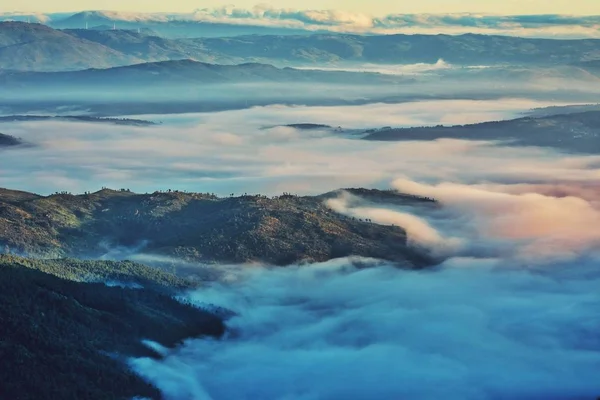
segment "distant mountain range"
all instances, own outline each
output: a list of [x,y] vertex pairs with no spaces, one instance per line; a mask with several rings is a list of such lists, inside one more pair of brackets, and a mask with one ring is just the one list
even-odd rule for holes
[[112,86],[125,87],[134,87],[159,94],[159,86],[164,85],[234,83],[255,82],[336,83],[344,84],[348,82],[355,84],[387,84],[401,82],[404,78],[397,76],[355,72],[337,71],[309,70],[289,68],[278,68],[268,64],[250,63],[235,65],[219,65],[187,60],[176,60],[141,64],[103,69],[89,69],[77,71],[53,72],[0,72],[0,87],[11,88],[22,88],[29,87],[38,90],[49,88],[62,88],[66,90],[75,88],[86,89],[98,88],[105,89]]
[[[3,111],[8,121],[26,113],[31,120],[40,114],[69,116],[84,112],[90,116],[102,117],[111,116],[220,111],[272,105],[357,105],[378,102],[394,103],[419,100],[440,99],[494,99],[506,97],[533,97],[539,99],[568,103],[595,102],[600,84],[600,76],[593,70],[591,62],[553,66],[499,66],[491,68],[460,68],[450,67],[420,74],[362,72],[358,69],[321,69],[278,67],[264,63],[216,64],[186,59],[144,63],[108,68],[50,72],[0,70],[0,91],[4,92]],[[280,90],[282,83],[287,90]]]
[[0,69],[33,70],[67,70],[90,68],[103,68],[143,62],[185,59],[225,64],[248,62],[270,63],[277,65],[314,65],[318,63],[342,64],[347,63],[407,64],[422,63],[435,64],[440,58],[451,64],[462,65],[531,64],[538,65],[552,65],[569,64],[600,60],[600,40],[558,40],[476,35],[470,34],[457,36],[439,35],[406,35],[366,36],[331,34],[295,35],[257,35],[233,37],[182,39],[167,39],[136,30],[89,30],[81,29],[57,30],[41,24],[30,24],[19,22],[2,22],[0,26]]
[[398,35],[378,36],[330,35],[292,36],[254,36],[231,38],[213,38],[188,40],[193,43],[202,42],[206,49],[226,55],[247,58],[256,57],[300,63],[329,62],[372,63],[381,64],[407,64],[424,63],[435,64],[440,58],[451,64],[462,65],[529,64],[551,65],[564,64],[600,58],[600,40],[578,40],[572,41],[540,39],[531,39],[503,36],[490,36],[469,34],[457,36],[441,35]]
[[96,42],[78,38],[62,31],[56,30],[41,24],[29,24],[17,22],[5,22],[0,24],[0,69],[29,70],[74,70],[92,67],[104,68],[116,65],[124,65],[142,61],[135,57],[115,50]]

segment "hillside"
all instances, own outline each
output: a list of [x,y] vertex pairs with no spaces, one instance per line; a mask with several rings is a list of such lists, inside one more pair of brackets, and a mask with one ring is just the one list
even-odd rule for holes
[[[74,29],[62,31],[78,38],[95,42],[119,52],[133,56],[141,60],[148,61],[160,61],[184,59],[192,58],[198,61],[214,62],[216,59],[207,52],[201,44],[187,43],[179,41],[167,39],[135,30],[119,30]],[[223,58],[218,61],[223,62]]]
[[2,254],[2,250],[10,252],[10,247],[0,248],[0,260],[8,260],[20,266],[49,274],[59,278],[77,282],[111,282],[116,286],[130,287],[151,289],[166,294],[171,294],[178,290],[183,290],[198,287],[202,283],[197,280],[181,278],[165,270],[130,261],[82,260],[66,258],[56,259],[32,259]]
[[555,116],[556,115],[561,115],[582,113],[592,111],[600,111],[600,104],[585,104],[583,105],[552,106],[548,107],[536,108],[529,111],[525,113],[526,116],[535,118]]
[[[103,118],[88,116],[62,115],[64,116],[34,115],[9,115],[5,116],[0,116],[0,123],[33,121],[53,121],[74,122],[97,123],[102,123],[118,125],[137,126],[148,126],[157,125],[154,122],[146,120],[123,118]],[[10,140],[19,142],[18,140],[7,135],[0,134],[0,147],[2,144],[4,135],[6,142]]]
[[289,62],[306,64],[340,62],[391,64],[436,63],[440,58],[452,64],[463,65],[527,64],[553,65],[600,59],[600,40],[565,40],[533,39],[503,36],[493,36],[469,34],[455,36],[445,35],[402,35],[368,36],[325,34],[281,36],[249,36],[230,38],[212,38],[192,39],[185,42],[197,45],[202,45],[207,51],[224,56],[235,57],[262,62],[266,60],[283,60]]
[[218,262],[239,263],[256,261],[284,265],[300,261],[324,261],[332,258],[355,255],[391,260],[407,266],[422,266],[432,263],[430,259],[407,246],[406,232],[400,227],[379,225],[342,216],[331,211],[324,204],[322,197],[300,197],[289,195],[270,198],[261,195],[220,198],[207,194],[172,192],[156,192],[152,194],[136,194],[126,191],[105,190],[94,193],[81,195],[61,194],[43,197],[5,190],[0,190],[0,248],[7,246],[15,253],[50,257],[67,256],[100,257],[115,248],[121,248],[121,253],[136,252],[175,257],[186,260],[209,263]]
[[[29,72],[0,74],[0,86],[8,89],[18,87],[38,90],[63,88],[83,90],[102,89],[115,86],[136,88],[159,96],[173,85],[190,85],[236,83],[275,82],[310,83],[337,83],[344,84],[350,81],[354,84],[386,84],[400,82],[404,78],[372,73],[357,73],[353,72],[308,70],[285,68],[277,68],[271,65],[251,63],[236,65],[221,65],[204,63],[191,60],[177,60],[141,64],[103,69],[89,69],[78,71],[54,72]],[[163,88],[156,88],[159,84]]]
[[596,59],[594,60],[586,61],[575,64],[579,67],[587,71],[595,76],[600,77],[600,59]]
[[98,43],[76,37],[41,24],[30,24],[19,22],[0,22],[0,69],[17,70],[37,70],[41,71],[64,70],[74,70],[88,68],[105,68],[110,66],[130,64],[141,61],[134,56],[124,54]]
[[434,140],[442,138],[477,140],[492,140],[509,141],[512,145],[550,147],[565,151],[596,154],[600,151],[600,111],[588,111],[566,114],[545,116],[538,118],[528,117],[511,120],[466,125],[405,128],[389,128],[369,130],[363,139],[382,141],[420,140]]
[[[125,363],[126,356],[157,355],[140,343],[144,338],[172,347],[185,338],[207,335],[219,337],[224,333],[224,325],[220,319],[204,311],[179,303],[167,295],[148,289],[128,289],[107,286],[102,283],[85,283],[59,278],[44,272],[51,263],[56,275],[67,275],[59,271],[72,271],[72,261],[41,262],[8,255],[0,255],[0,359],[11,368],[0,368],[0,398],[20,400],[45,398],[60,399],[129,399],[138,396],[155,399],[161,398],[159,391],[130,372]],[[107,269],[124,270],[117,265],[104,263]],[[85,269],[93,263],[99,264],[103,262],[85,262]]]
[[15,146],[23,144],[23,142],[19,139],[12,136],[0,133],[0,148],[2,147],[6,147]]

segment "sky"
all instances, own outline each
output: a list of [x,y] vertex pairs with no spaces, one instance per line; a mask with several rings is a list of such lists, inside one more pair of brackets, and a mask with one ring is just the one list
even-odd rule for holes
[[[336,9],[373,15],[381,15],[393,13],[487,13],[512,15],[519,14],[545,14],[600,15],[600,0],[438,0],[401,1],[379,0],[279,0],[266,3],[277,8],[310,9]],[[55,0],[50,2],[39,0],[21,0],[17,2],[6,1],[0,2],[0,12],[22,11],[31,12],[50,12],[92,10],[136,11],[141,12],[189,12],[195,9],[231,5],[242,8],[251,8],[261,1],[253,0],[221,1],[217,0],[172,0],[167,3],[150,0]]]

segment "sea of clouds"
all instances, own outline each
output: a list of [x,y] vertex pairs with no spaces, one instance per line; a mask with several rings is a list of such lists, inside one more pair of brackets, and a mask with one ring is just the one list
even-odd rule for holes
[[192,339],[176,350],[163,349],[163,359],[132,359],[132,368],[158,386],[169,400],[194,399],[341,399],[404,398],[435,399],[594,399],[600,391],[597,373],[600,367],[599,310],[600,260],[600,193],[598,183],[526,184],[466,184],[446,182],[432,186],[402,178],[392,184],[400,191],[439,198],[439,207],[402,207],[370,202],[346,194],[328,202],[333,210],[387,224],[396,223],[405,227],[413,245],[438,252],[446,258],[440,265],[420,271],[404,270],[378,260],[345,258],[319,264],[276,268],[257,265],[229,266],[219,279],[207,287],[186,294],[185,298],[201,307],[217,305],[236,313],[227,322],[229,333],[223,340]]
[[[520,179],[522,183],[494,183],[494,173],[489,175],[489,183],[462,183],[455,180],[429,184],[400,177],[391,185],[402,192],[439,199],[437,207],[373,203],[346,193],[327,203],[335,211],[385,224],[398,224],[406,228],[411,244],[445,258],[439,265],[423,270],[405,270],[378,260],[345,258],[318,264],[276,268],[258,265],[228,266],[217,280],[203,289],[186,293],[185,298],[201,307],[222,307],[236,313],[226,322],[230,333],[222,340],[191,339],[175,350],[162,349],[162,360],[143,358],[130,360],[133,369],[158,386],[169,400],[196,399],[371,399],[375,398],[462,399],[594,399],[600,391],[597,373],[600,369],[600,290],[600,188],[597,167],[589,168],[596,178],[560,176],[543,178],[524,169]],[[485,166],[476,163],[481,178],[485,175]]]
[[239,313],[228,321],[230,336],[222,340],[190,340],[176,350],[166,351],[164,360],[136,359],[131,361],[132,367],[160,388],[168,399],[341,399],[406,398],[433,399],[593,399],[600,391],[597,374],[600,363],[600,344],[597,333],[600,327],[597,259],[532,268],[495,259],[453,258],[431,271],[404,271],[374,260],[361,260],[361,269],[353,266],[353,260],[341,259],[322,264],[273,270],[241,266],[228,282],[215,284],[188,296],[199,305],[218,304]]
[[[231,310],[227,336],[221,340],[192,339],[177,349],[162,349],[164,359],[132,358],[131,367],[162,390],[167,400],[242,399],[361,399],[406,398],[433,399],[592,399],[600,395],[600,312],[600,156],[568,154],[549,149],[507,147],[500,143],[448,139],[426,142],[368,142],[355,133],[374,126],[405,126],[476,122],[510,117],[545,104],[528,100],[508,99],[493,101],[456,100],[338,107],[263,107],[219,113],[163,116],[163,126],[137,127],[56,122],[5,124],[2,132],[22,137],[38,147],[2,150],[0,186],[46,193],[57,190],[92,191],[102,186],[127,187],[137,191],[173,189],[226,193],[320,193],[341,187],[359,186],[389,188],[439,200],[437,205],[422,206],[376,203],[345,193],[327,202],[332,211],[406,228],[410,244],[437,256],[441,264],[424,270],[404,270],[379,260],[345,258],[319,264],[275,268],[264,265],[217,266],[213,275],[202,265],[202,275],[214,279],[200,290],[181,294],[196,305]],[[305,131],[281,125],[303,121],[357,128],[339,133],[328,129]]]
[[[3,151],[0,161],[0,186],[46,194],[64,190],[74,192],[95,191],[104,186],[114,188],[126,187],[139,192],[172,189],[215,193],[223,195],[244,192],[272,195],[287,192],[318,194],[340,187],[359,186],[388,187],[393,179],[405,175],[420,179],[446,179],[477,180],[482,178],[478,169],[470,168],[476,163],[486,165],[486,174],[504,180],[517,179],[523,171],[541,176],[576,175],[585,179],[587,164],[595,161],[594,157],[579,157],[581,165],[572,162],[571,158],[536,149],[520,149],[499,147],[492,143],[451,140],[423,142],[382,143],[358,140],[363,129],[386,126],[412,126],[482,122],[517,116],[523,111],[551,103],[517,99],[504,99],[495,101],[451,100],[335,107],[273,106],[215,113],[161,116],[136,116],[162,121],[162,126],[140,127],[48,121],[40,122],[5,123],[0,126],[3,133],[21,138],[35,146]],[[324,130],[304,131],[280,125],[306,122],[351,128],[347,134]]]

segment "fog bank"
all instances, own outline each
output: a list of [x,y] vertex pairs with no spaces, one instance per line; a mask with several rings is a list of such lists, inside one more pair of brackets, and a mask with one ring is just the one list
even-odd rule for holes
[[133,368],[158,386],[169,400],[194,399],[331,399],[402,398],[436,399],[441,398],[479,399],[524,398],[531,399],[594,399],[600,391],[596,377],[600,362],[600,343],[597,339],[600,274],[594,266],[597,260],[583,260],[575,264],[547,266],[543,269],[518,268],[498,260],[453,259],[434,271],[412,272],[399,270],[376,261],[361,260],[373,268],[356,269],[350,260],[344,259],[318,265],[272,270],[242,268],[227,282],[189,294],[197,304],[215,303],[239,312],[228,322],[230,337],[222,341],[190,340],[182,348],[173,351],[162,361],[139,359],[132,361]]
[[[524,178],[537,181],[598,179],[595,157],[568,157],[548,150],[504,148],[491,143],[445,140],[429,142],[383,143],[360,141],[356,135],[366,128],[386,126],[406,126],[463,123],[511,117],[532,107],[545,104],[528,100],[507,99],[500,101],[439,101],[342,107],[264,107],[218,113],[171,116],[141,116],[150,119],[164,121],[163,125],[148,127],[121,126],[49,121],[0,124],[3,133],[22,138],[36,147],[3,150],[0,162],[0,186],[48,194],[63,190],[75,192],[95,191],[104,186],[115,188],[125,187],[138,192],[172,189],[215,193],[219,194],[244,193],[280,194],[285,191],[303,194],[318,194],[338,187],[365,186],[387,188],[392,180],[405,175],[415,179],[473,181],[484,179],[503,183]],[[351,128],[338,133],[327,130],[306,131],[280,125],[305,122],[327,124],[334,127]]]

